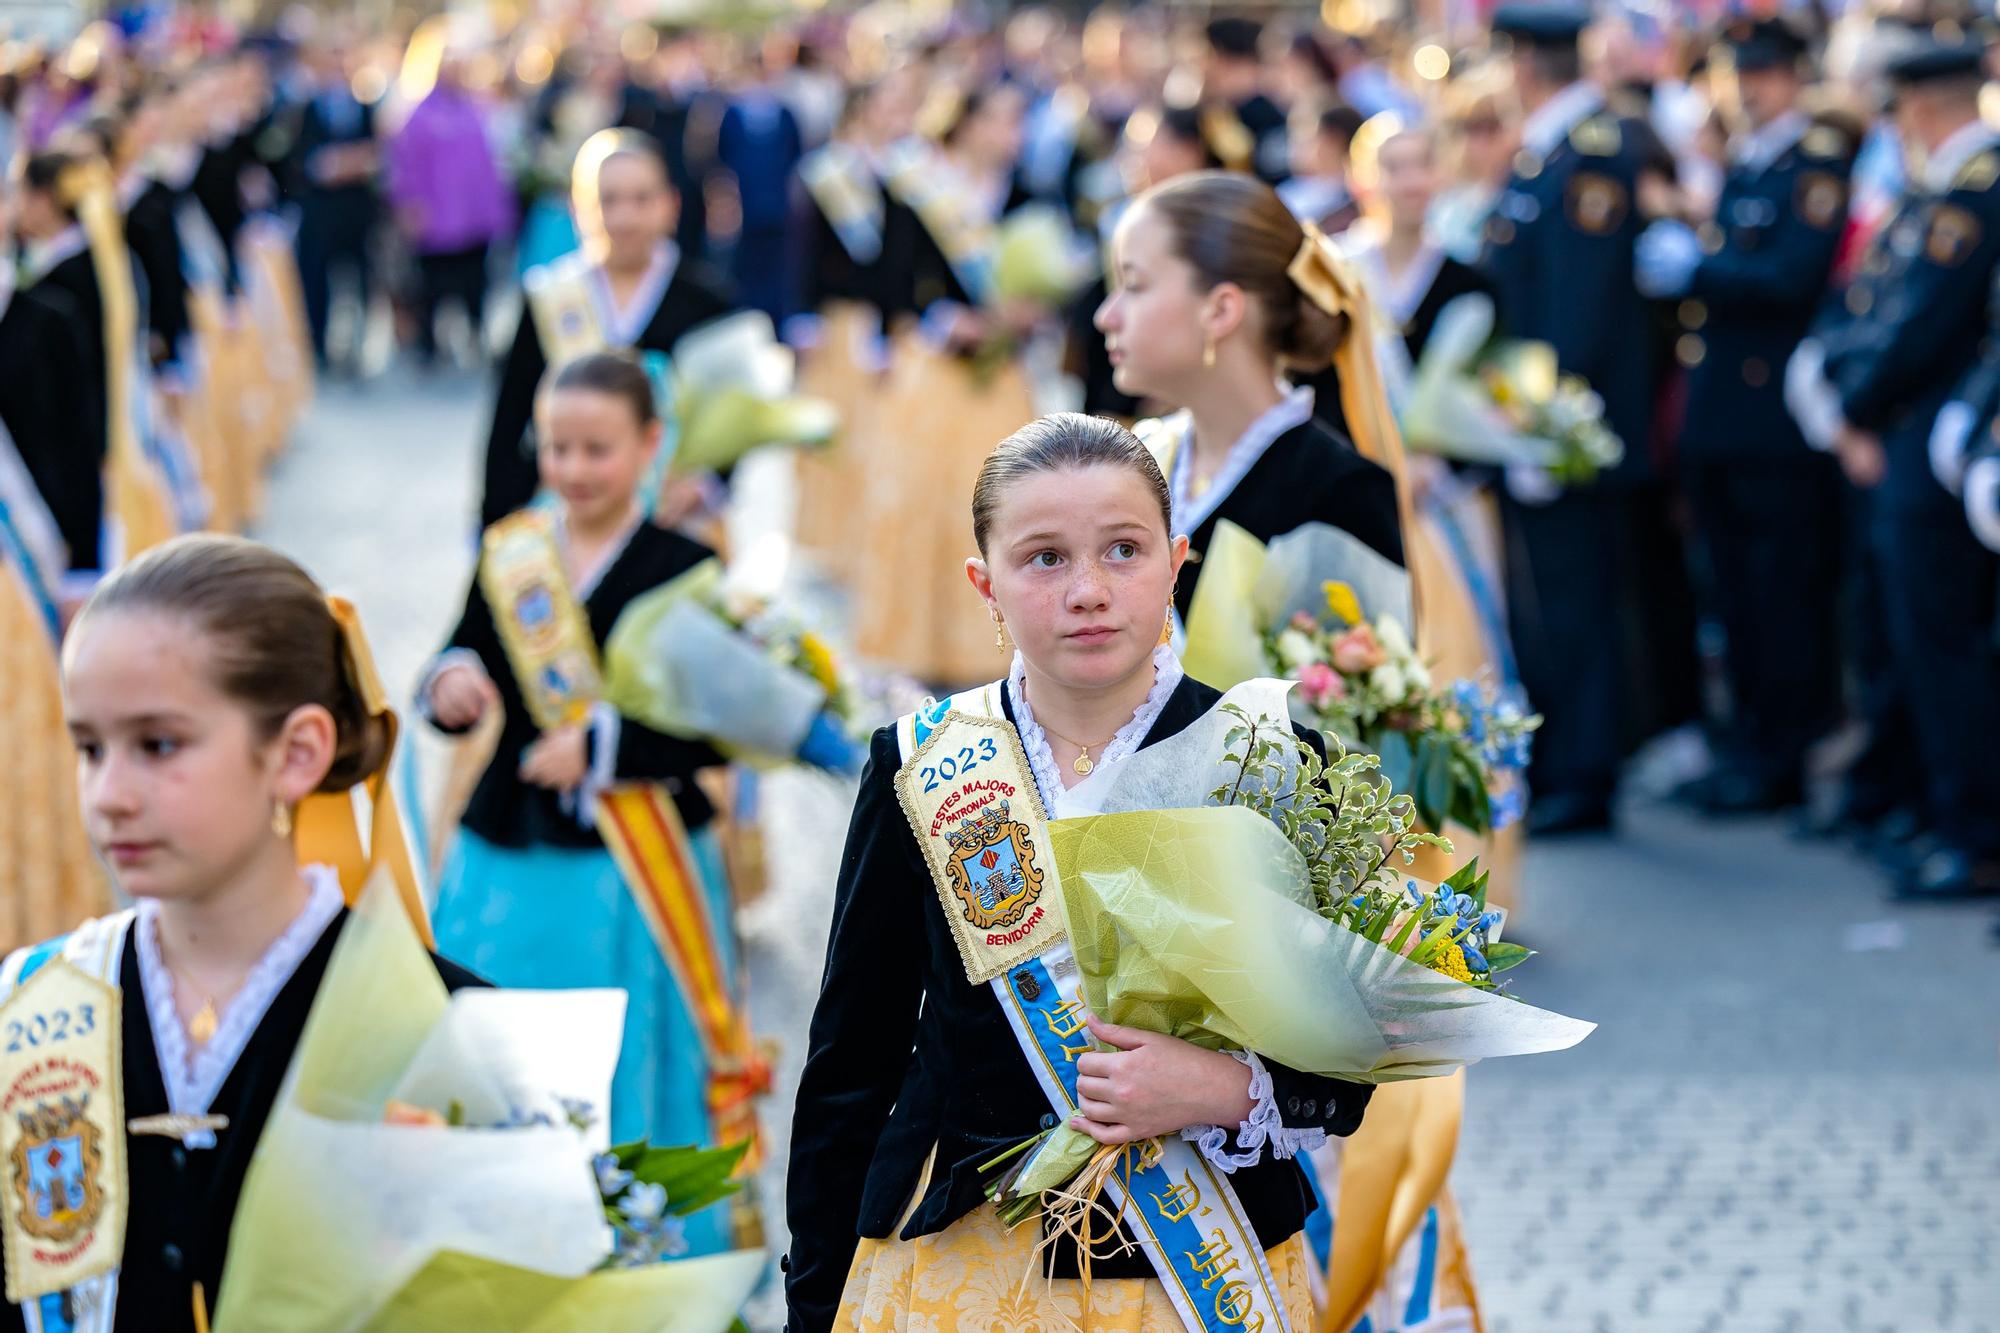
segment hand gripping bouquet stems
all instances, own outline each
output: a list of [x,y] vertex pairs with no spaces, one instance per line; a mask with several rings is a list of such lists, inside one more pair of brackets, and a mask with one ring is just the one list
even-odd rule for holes
[[748,1251],[692,1260],[651,1262],[673,1249],[674,1218],[719,1196],[738,1153],[624,1147],[606,1151],[588,1108],[606,1105],[624,1001],[616,991],[534,992],[469,991],[449,997],[398,904],[377,884],[346,924],[245,1181],[232,1231],[216,1326],[220,1333],[254,1330],[598,1330],[725,1330],[761,1272],[763,1255]]
[[854,690],[823,638],[768,605],[732,593],[720,562],[710,559],[633,602],[620,617],[605,648],[606,698],[622,713],[673,735],[710,740],[743,761],[766,766],[798,760],[836,771],[858,771],[866,750],[852,734]]
[[1436,831],[1453,824],[1478,835],[1509,824],[1525,806],[1524,775],[1537,718],[1515,696],[1480,678],[1438,685],[1412,644],[1413,609],[1409,573],[1342,531],[1314,522],[1262,545],[1235,524],[1218,524],[1188,621],[1185,661],[1195,675],[1220,685],[1274,672],[1299,683],[1291,702],[1296,720],[1337,736],[1345,747],[1379,756],[1381,773],[1412,801],[1421,824]]
[[[1324,766],[1290,731],[1286,681],[1256,680],[1238,686],[1192,727],[1123,761],[1098,799],[1099,813],[1051,824],[1062,899],[1088,1010],[1113,1023],[1174,1035],[1204,1047],[1252,1050],[1299,1071],[1375,1083],[1442,1075],[1485,1058],[1567,1049],[1595,1026],[1530,1006],[1504,994],[1494,976],[1528,955],[1498,940],[1500,920],[1484,911],[1480,876],[1470,867],[1436,888],[1403,878],[1397,858],[1441,839],[1411,831],[1413,804],[1382,781],[1371,755],[1342,755]],[[1023,1220],[1099,1154],[1093,1141],[1063,1125],[1009,1160],[988,1185],[1009,1220]],[[1096,1205],[1069,1192],[1057,1212]]]
[[1476,294],[1456,298],[1443,309],[1412,380],[1401,424],[1410,446],[1466,462],[1543,469],[1561,486],[1581,485],[1621,460],[1624,445],[1604,423],[1602,401],[1581,377],[1559,373],[1553,348],[1544,343],[1493,339],[1495,313],[1491,298]]

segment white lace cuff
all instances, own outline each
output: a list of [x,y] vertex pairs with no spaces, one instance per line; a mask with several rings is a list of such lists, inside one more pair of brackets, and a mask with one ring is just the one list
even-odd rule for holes
[[1231,1151],[1231,1134],[1225,1127],[1209,1125],[1188,1126],[1181,1131],[1182,1139],[1194,1143],[1205,1158],[1224,1174],[1233,1174],[1236,1169],[1258,1164],[1267,1148],[1274,1159],[1283,1160],[1319,1149],[1328,1139],[1324,1128],[1295,1129],[1283,1125],[1275,1098],[1275,1085],[1262,1060],[1253,1052],[1233,1050],[1225,1052],[1249,1068],[1251,1076],[1248,1092],[1254,1104],[1249,1115],[1236,1129],[1235,1142],[1237,1150]]
[[445,671],[457,666],[464,666],[484,672],[483,662],[473,650],[461,647],[445,649],[428,662],[420,676],[414,692],[414,707],[419,716],[432,725],[437,725],[431,697],[434,684]]

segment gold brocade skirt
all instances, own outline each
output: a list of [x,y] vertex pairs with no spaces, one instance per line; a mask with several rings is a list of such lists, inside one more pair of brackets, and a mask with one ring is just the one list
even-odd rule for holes
[[6,763],[0,766],[0,866],[0,954],[48,939],[112,908],[108,885],[88,846],[78,810],[74,748],[64,727],[57,655],[44,622],[20,582],[20,572],[0,566],[0,735],[7,738]]
[[983,381],[965,361],[932,347],[915,335],[904,335],[895,344],[890,375],[876,414],[862,537],[866,557],[856,562],[852,587],[859,655],[934,685],[961,686],[1002,674],[1007,660],[994,646],[994,624],[965,576],[965,559],[975,554],[970,513],[973,485],[983,460],[1000,441],[1035,417],[1034,398],[1025,372],[1010,362]]
[[795,531],[798,545],[832,576],[844,578],[853,573],[861,553],[871,469],[878,464],[876,402],[882,387],[881,376],[868,362],[867,346],[880,319],[870,307],[840,302],[825,310],[822,342],[802,359],[798,392],[822,399],[838,408],[841,424],[838,436],[828,447],[800,451],[797,463],[798,501]]
[[[1080,1280],[1043,1278],[1033,1252],[1042,1232],[1034,1224],[1005,1229],[993,1207],[983,1205],[939,1233],[910,1241],[861,1239],[843,1294],[834,1327],[864,1333],[1015,1333],[1183,1333],[1184,1326],[1161,1283],[1153,1278],[1094,1279],[1086,1291]],[[1307,1333],[1315,1327],[1308,1250],[1302,1233],[1269,1250],[1268,1258],[1295,1333]]]

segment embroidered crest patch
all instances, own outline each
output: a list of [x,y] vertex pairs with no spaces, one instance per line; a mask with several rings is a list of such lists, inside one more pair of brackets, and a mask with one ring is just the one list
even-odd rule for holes
[[982,985],[1055,944],[1065,929],[1045,814],[1017,733],[1004,719],[982,718],[954,711],[914,752],[895,777],[897,791],[930,871],[969,981]]
[[1579,229],[1591,235],[1603,235],[1614,231],[1624,221],[1629,201],[1625,186],[1615,178],[1597,173],[1578,173],[1570,182],[1567,191],[1569,217]]
[[62,1290],[119,1266],[128,1206],[120,1044],[120,992],[59,958],[49,961],[0,1008],[0,1228],[6,1248],[8,1302],[17,1303]]

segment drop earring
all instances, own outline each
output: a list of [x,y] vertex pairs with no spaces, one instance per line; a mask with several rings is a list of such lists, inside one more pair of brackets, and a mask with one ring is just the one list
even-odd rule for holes
[[1212,370],[1216,364],[1216,344],[1212,336],[1205,336],[1202,360],[1203,368]]
[[291,836],[293,829],[293,819],[290,807],[281,800],[275,802],[271,822],[271,828],[274,836],[280,839],[286,839]]

